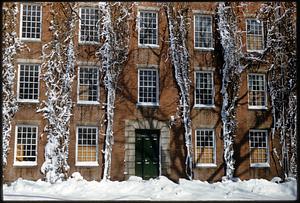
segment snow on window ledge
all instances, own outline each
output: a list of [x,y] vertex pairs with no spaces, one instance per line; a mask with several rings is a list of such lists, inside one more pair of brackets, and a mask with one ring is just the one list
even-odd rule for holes
[[265,106],[248,106],[248,109],[253,110],[266,110],[269,108]]
[[264,50],[251,50],[247,49],[247,52],[250,53],[257,53],[262,54]]
[[208,109],[212,108],[216,108],[216,106],[214,105],[207,105],[195,104],[193,108],[197,109],[204,108]]
[[14,161],[13,166],[22,167],[26,167],[37,166],[37,162],[26,161],[28,162],[22,161],[24,162],[15,162]]
[[99,105],[101,104],[97,101],[78,101],[77,104],[80,105]]
[[23,42],[41,42],[42,41],[41,38],[21,38],[20,40]]
[[270,167],[269,163],[252,163],[251,162],[250,167],[255,168],[265,168]]
[[39,100],[29,100],[31,99],[27,100],[23,99],[18,99],[17,102],[24,103],[39,103]]
[[214,51],[214,47],[194,47],[195,50],[202,51]]
[[155,44],[138,44],[138,48],[159,48],[159,45]]
[[76,166],[83,167],[98,167],[99,166],[98,162],[78,162],[74,165]]
[[208,168],[217,167],[217,165],[216,164],[206,163],[198,163],[197,162],[196,167],[203,168]]
[[101,42],[91,41],[80,41],[79,39],[78,44],[79,45],[99,45],[100,43]]
[[142,103],[140,102],[135,105],[138,107],[159,107],[159,103]]

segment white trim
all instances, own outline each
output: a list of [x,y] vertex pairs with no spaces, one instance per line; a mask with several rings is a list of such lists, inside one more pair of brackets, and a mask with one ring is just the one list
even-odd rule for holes
[[[94,9],[99,11],[99,9],[96,4],[95,6],[92,5],[82,5],[79,7],[79,11],[78,14],[80,18],[79,19],[78,39],[78,44],[81,45],[96,45],[100,44],[99,39],[99,32],[98,35],[98,42],[94,41],[81,41],[81,19],[82,21],[81,16],[81,10],[84,9]],[[98,21],[99,23],[99,18]]]
[[[138,9],[137,21],[138,21],[137,25],[138,35],[138,47],[141,48],[159,48],[159,35],[158,37],[159,31],[158,33],[159,29],[159,25],[158,22],[159,12],[158,14],[157,10],[146,8],[147,9]],[[140,14],[141,12],[156,13],[156,40],[157,44],[140,44]]]
[[[194,30],[193,35],[194,41],[193,45],[195,50],[212,51],[214,50],[214,38],[213,34],[214,36],[213,29],[213,22],[212,15],[196,13],[194,13],[193,15],[194,23],[193,21]],[[209,17],[211,20],[211,35],[212,33],[211,39],[211,43],[212,47],[196,47],[196,36],[195,38],[196,30],[196,16],[202,16]]]
[[[270,167],[270,158],[269,141],[268,130],[264,129],[250,129],[248,133],[248,140],[250,156],[249,159],[250,163],[250,167]],[[250,132],[264,132],[265,134],[266,148],[267,158],[267,162],[263,163],[251,163],[251,153]]]
[[[267,104],[267,87],[266,74],[264,73],[248,73],[247,76],[247,84],[248,92],[247,90],[248,94],[247,93],[248,101],[248,109],[257,110],[266,110],[268,109]],[[264,86],[265,104],[264,106],[251,106],[249,100],[250,102],[249,94],[250,88],[249,84],[250,86],[249,79],[249,75],[259,75],[263,76],[264,84]]]
[[[40,64],[32,63],[19,63],[18,66],[18,73],[17,90],[17,102],[26,103],[39,103],[40,93],[40,80],[41,70],[41,66]],[[38,98],[36,99],[21,99],[19,98],[20,94],[20,66],[22,65],[31,65],[35,66],[37,65],[39,66],[38,81],[38,95],[37,93]]]
[[[38,153],[38,140],[39,130],[37,125],[32,125],[20,124],[16,124],[15,127],[15,134],[14,153],[14,157],[13,166],[35,166],[37,165]],[[36,146],[35,153],[36,151],[35,161],[17,161],[16,159],[17,151],[17,147],[18,131],[18,127],[27,127],[36,128],[36,139],[35,137],[36,143],[35,142]]]
[[[20,3],[20,20],[19,33],[19,37],[21,41],[26,41],[37,42],[41,42],[42,40],[42,32],[43,20],[42,16],[43,18],[43,7],[40,3],[26,2],[22,2],[24,3]],[[22,35],[22,30],[23,18],[22,20],[23,16],[23,4],[28,4],[33,5],[40,6],[40,36],[39,38],[23,38]]]
[[204,108],[208,109],[215,108],[217,107],[214,105],[206,105],[200,104],[196,104],[192,107],[196,109],[198,108],[202,108],[200,109]]
[[147,6],[137,6],[137,10],[139,10],[152,11],[156,12],[160,10],[160,8],[159,7]]
[[[216,167],[216,136],[215,129],[213,128],[196,128],[195,131],[195,157],[194,157],[195,159],[196,167]],[[212,131],[213,135],[213,145],[214,151],[213,149],[214,156],[213,154],[214,159],[214,163],[201,163],[197,162],[197,131]]]
[[[215,105],[215,91],[214,76],[214,72],[211,70],[195,70],[194,73],[194,86],[195,84],[194,93],[194,108],[213,108],[217,107]],[[197,76],[196,78],[197,73],[211,73],[212,83],[212,104],[208,105],[202,104],[196,104],[196,92],[197,88],[196,84]]]
[[[78,66],[77,75],[78,75],[77,80],[77,104],[93,105],[97,105],[100,104],[100,98],[99,100],[100,95],[99,78],[99,70],[97,66]],[[82,100],[81,101],[79,96],[80,88],[80,69],[83,68],[96,68],[97,70],[97,101]]]
[[[138,89],[137,106],[159,106],[159,74],[158,69],[152,68],[139,68],[138,71],[138,83],[137,87]],[[140,100],[140,70],[151,71],[155,71],[156,75],[156,102],[142,102],[138,101]]]
[[[265,47],[264,44],[264,25],[263,21],[261,21],[262,31],[262,49],[260,50],[252,49],[248,49],[248,35],[247,31],[248,33],[247,27],[248,29],[248,20],[257,20],[254,18],[246,18],[246,24],[245,22],[246,26],[246,51],[250,53],[261,53],[263,52]],[[254,37],[257,37],[257,35],[253,34]]]
[[[77,126],[76,127],[76,135],[75,152],[75,166],[99,166],[98,160],[99,158],[98,154],[99,148],[98,143],[99,135],[98,137],[99,131],[97,126],[80,125],[79,125]],[[96,161],[94,162],[86,162],[78,161],[78,129],[80,128],[95,128],[96,130]]]

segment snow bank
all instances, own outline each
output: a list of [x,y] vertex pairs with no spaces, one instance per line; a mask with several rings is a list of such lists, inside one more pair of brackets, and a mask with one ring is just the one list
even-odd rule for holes
[[179,179],[179,185],[162,176],[156,179],[151,179],[147,181],[143,180],[139,177],[132,176],[126,181],[90,181],[84,180],[80,174],[76,172],[66,181],[60,182],[55,184],[51,184],[40,180],[34,181],[19,179],[10,185],[4,184],[3,189],[4,200],[296,200],[297,192],[297,182],[294,178],[285,183],[277,183],[261,179],[254,179],[234,182],[230,181],[222,182],[218,182],[211,184],[207,182],[197,180],[191,181],[183,179]]

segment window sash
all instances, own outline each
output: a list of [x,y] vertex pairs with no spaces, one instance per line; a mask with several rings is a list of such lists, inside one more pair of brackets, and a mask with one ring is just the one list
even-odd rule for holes
[[195,74],[195,106],[203,107],[208,106],[213,106],[214,104],[214,87],[213,72],[211,71],[196,71]]
[[20,33],[21,39],[38,40],[42,39],[41,38],[41,34],[42,26],[41,28],[42,22],[42,6],[38,4],[26,3],[21,3],[20,28]]
[[248,106],[251,108],[266,108],[267,101],[266,88],[266,83],[265,74],[248,74]]
[[212,22],[212,17],[207,15],[201,15],[197,14],[195,15],[194,16],[194,46],[195,48],[208,49],[213,49],[213,41]]
[[32,164],[32,165],[36,164],[37,160],[37,142],[38,138],[37,136],[38,132],[38,128],[37,126],[25,125],[16,125],[15,134],[15,153],[14,165],[21,165]]
[[19,73],[18,82],[17,97],[19,102],[37,102],[39,98],[39,85],[40,69],[40,65],[36,64],[19,64]]
[[76,146],[76,164],[87,164],[85,165],[94,164],[98,164],[98,129],[97,127],[79,126],[77,127]]
[[79,13],[81,19],[79,21],[79,28],[80,26],[79,33],[79,42],[82,43],[99,43],[98,23],[99,17],[99,9],[91,7],[87,7],[85,8],[80,8]]
[[248,52],[249,51],[260,51],[264,49],[264,43],[263,45],[264,40],[263,29],[263,23],[259,23],[256,19],[247,19],[246,22],[246,33],[247,43],[246,43]]
[[250,130],[249,133],[249,138],[250,158],[250,164],[255,166],[255,164],[268,164],[269,162],[268,137],[267,130]]
[[99,103],[99,71],[97,67],[79,67],[78,74],[78,103]]
[[196,135],[196,159],[196,163],[201,166],[201,165],[205,166],[206,165],[215,165],[216,163],[216,152],[215,137],[215,133],[213,129],[197,129],[195,133]]
[[138,72],[138,103],[144,105],[158,105],[159,101],[158,100],[158,93],[159,89],[158,80],[158,71],[155,69],[139,69]]
[[138,23],[139,27],[138,31],[139,31],[138,35],[139,37],[138,39],[139,45],[156,45],[154,46],[158,45],[158,13],[154,11],[139,11],[139,19]]

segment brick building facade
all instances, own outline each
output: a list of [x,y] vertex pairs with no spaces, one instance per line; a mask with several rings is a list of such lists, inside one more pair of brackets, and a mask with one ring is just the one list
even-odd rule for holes
[[[111,180],[124,180],[133,174],[146,178],[164,175],[175,181],[185,176],[185,155],[184,130],[180,122],[170,125],[177,111],[179,95],[172,67],[168,58],[168,29],[164,10],[160,3],[138,3],[134,8],[134,16],[130,21],[130,52],[128,61],[120,77],[115,109],[114,132],[114,139],[111,176]],[[192,132],[194,155],[194,179],[217,181],[224,177],[223,142],[221,136],[222,121],[220,115],[222,100],[220,92],[222,84],[220,70],[222,66],[222,56],[220,43],[218,37],[216,17],[217,2],[191,2],[189,11],[190,25],[188,36],[188,47],[190,55],[191,103]],[[30,48],[30,52],[25,50],[17,56],[15,86],[18,98],[19,110],[13,119],[7,167],[3,168],[4,181],[14,181],[19,177],[36,180],[44,177],[40,170],[44,160],[44,147],[47,141],[46,135],[41,136],[46,123],[41,114],[36,112],[42,101],[46,99],[44,81],[40,79],[42,46],[50,40],[49,23],[49,5],[37,3],[19,3],[18,24],[17,28],[20,38]],[[104,116],[105,91],[101,75],[99,63],[95,55],[97,48],[97,34],[94,29],[97,19],[95,7],[92,3],[81,2],[79,12],[81,19],[77,25],[76,46],[76,74],[72,89],[73,107],[70,128],[69,159],[70,174],[78,170],[87,180],[100,180],[102,176],[103,162],[102,148],[103,149]],[[247,69],[242,74],[237,113],[238,125],[235,142],[235,176],[242,179],[257,178],[269,179],[282,173],[277,160],[272,154],[272,149],[279,146],[278,140],[270,138],[272,120],[266,82],[266,66],[260,65],[252,69]],[[243,14],[240,13],[239,25],[243,32],[244,52],[256,52],[262,50],[264,45],[264,26],[255,20],[255,14],[259,8],[260,3],[249,3]]]

